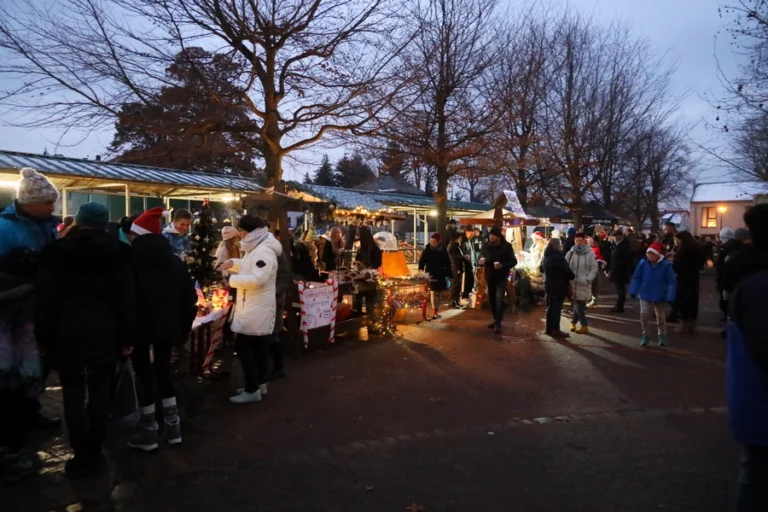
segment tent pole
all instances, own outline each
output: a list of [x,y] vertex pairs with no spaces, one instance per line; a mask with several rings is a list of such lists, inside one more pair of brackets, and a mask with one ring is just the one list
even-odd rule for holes
[[125,184],[125,206],[126,216],[130,216],[131,215],[130,208],[130,194],[129,185]]
[[63,186],[61,195],[62,199],[62,219],[68,215],[68,209],[67,188]]
[[413,258],[413,263],[416,263],[416,257],[417,235],[417,211],[415,207],[413,210],[413,250],[412,254]]

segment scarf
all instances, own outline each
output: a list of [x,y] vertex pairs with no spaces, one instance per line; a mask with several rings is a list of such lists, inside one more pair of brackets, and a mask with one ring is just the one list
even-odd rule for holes
[[248,233],[245,237],[240,243],[241,248],[246,252],[250,252],[263,242],[270,234],[267,227],[258,228]]

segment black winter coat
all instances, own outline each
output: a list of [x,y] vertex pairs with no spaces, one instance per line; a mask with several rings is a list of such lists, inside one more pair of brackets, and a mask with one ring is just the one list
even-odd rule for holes
[[699,281],[701,268],[704,262],[704,251],[698,246],[688,250],[678,250],[675,254],[673,268],[677,275],[677,283],[678,289],[691,284],[697,284]]
[[544,253],[544,257],[541,264],[545,277],[545,291],[548,296],[555,298],[560,298],[565,299],[568,295],[568,288],[570,281],[575,280],[575,275],[571,269],[563,253],[548,246]]
[[[489,241],[482,247],[482,258],[485,258],[484,270],[487,282],[499,282],[507,279],[510,270],[518,264],[511,244],[505,240],[503,238],[498,246]],[[495,269],[494,265],[495,261],[501,263],[502,269]]]
[[629,242],[625,239],[623,239],[612,247],[609,268],[609,278],[612,283],[629,283],[634,272],[634,261]]
[[733,239],[725,243],[720,249],[717,260],[715,264],[716,270],[717,288],[721,293],[724,289],[724,280],[727,273],[725,268],[728,257],[742,249],[745,245],[742,241]]
[[179,344],[185,342],[188,336],[197,311],[197,298],[194,283],[190,278],[187,266],[175,255],[167,239],[163,235],[148,234],[137,237],[133,242],[133,267],[136,283],[138,344]]
[[42,252],[41,274],[37,282],[37,302],[35,310],[35,327],[38,343],[48,352],[53,368],[61,374],[80,374],[86,368],[90,371],[112,371],[122,347],[133,346],[136,336],[136,304],[135,287],[131,271],[131,248],[106,231],[75,227],[63,238],[46,247]]
[[422,253],[419,263],[419,270],[423,270],[429,274],[431,278],[430,283],[430,289],[433,291],[444,291],[447,287],[446,279],[454,277],[451,267],[449,257],[447,252],[441,245],[434,249],[431,245],[427,245]]
[[463,256],[463,253],[459,239],[449,243],[447,248],[448,254],[453,272],[455,273],[458,271],[463,269],[465,260]]

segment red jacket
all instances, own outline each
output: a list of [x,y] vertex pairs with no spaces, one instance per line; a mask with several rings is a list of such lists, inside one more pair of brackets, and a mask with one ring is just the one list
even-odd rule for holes
[[597,261],[600,262],[600,261],[605,262],[605,261],[601,253],[600,249],[598,245],[592,246],[592,250],[594,254]]

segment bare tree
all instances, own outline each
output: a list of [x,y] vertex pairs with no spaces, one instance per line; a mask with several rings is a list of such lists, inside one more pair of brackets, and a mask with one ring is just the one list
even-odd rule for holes
[[[503,175],[505,181],[516,190],[521,203],[525,205],[533,194],[539,192],[546,176],[546,153],[542,138],[541,120],[544,110],[544,103],[547,93],[546,70],[551,54],[553,42],[551,20],[542,14],[531,12],[508,33],[508,42],[504,45],[494,77],[494,93],[497,98],[500,111],[498,131],[489,142],[490,158],[494,161],[497,171]],[[540,14],[543,18],[536,20],[531,18]]]
[[616,205],[632,218],[638,230],[646,220],[651,220],[651,230],[655,232],[659,229],[661,205],[673,205],[684,196],[688,190],[693,162],[689,148],[685,142],[685,133],[676,126],[648,126],[646,130],[639,130],[631,141],[623,158],[624,166],[615,191]]
[[546,74],[547,91],[540,121],[551,172],[546,175],[548,182],[547,193],[555,202],[571,211],[576,225],[581,225],[582,208],[589,196],[601,199],[603,203],[612,204],[617,174],[621,172],[621,151],[648,119],[663,119],[671,107],[668,100],[671,72],[662,59],[654,58],[644,40],[635,40],[627,30],[617,25],[602,27],[591,21],[568,15],[555,30],[553,51]]
[[443,230],[446,224],[448,183],[451,176],[463,168],[460,160],[470,158],[481,151],[483,138],[494,131],[496,110],[490,107],[495,99],[490,92],[489,71],[496,62],[499,46],[496,42],[496,0],[431,0],[417,3],[409,15],[416,27],[417,35],[403,56],[408,76],[413,76],[411,108],[402,108],[397,125],[383,133],[389,140],[393,140],[417,162],[435,170],[438,230]]
[[238,100],[247,104],[251,118],[239,123],[192,123],[183,129],[193,133],[227,132],[237,134],[257,134],[270,184],[282,179],[282,160],[288,154],[314,144],[331,132],[365,133],[386,123],[378,119],[407,82],[396,68],[395,58],[408,40],[401,18],[400,1],[370,0],[65,0],[43,4],[38,0],[15,0],[0,7],[0,75],[13,85],[0,93],[1,113],[17,125],[97,129],[114,122],[124,104],[152,105],[165,82],[164,71],[178,53],[190,46],[200,46],[217,54],[224,54],[243,67],[236,85],[245,92]]

